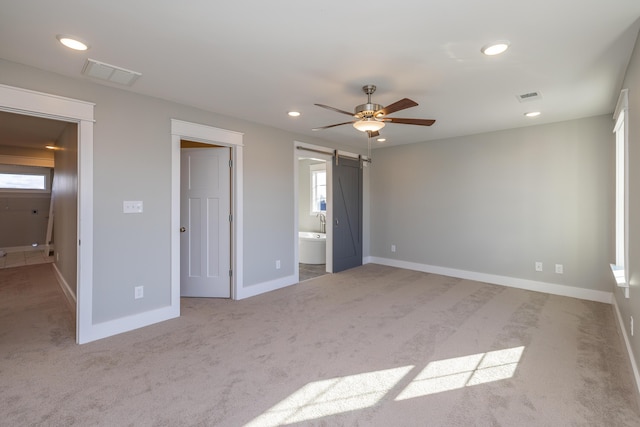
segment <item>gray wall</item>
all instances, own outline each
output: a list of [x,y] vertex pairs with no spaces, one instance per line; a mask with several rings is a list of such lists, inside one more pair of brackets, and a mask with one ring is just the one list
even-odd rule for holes
[[[611,291],[611,273],[609,269],[612,233],[613,143],[611,115],[578,120],[375,150],[371,169],[371,255],[435,266],[605,291]],[[554,273],[555,263],[564,265],[564,275]],[[537,261],[543,262],[544,272],[536,272],[533,265]],[[397,252],[391,253],[391,244],[396,244]]]
[[[640,366],[640,336],[631,336],[630,329],[630,319],[633,315],[636,325],[640,318],[640,186],[640,147],[638,143],[640,136],[640,42],[637,42],[630,61],[624,81],[623,88],[629,89],[629,145],[628,149],[629,179],[629,263],[627,267],[630,286],[630,298],[626,300],[623,293],[620,289],[615,292],[615,297],[620,310],[622,319],[634,353],[636,364]],[[610,259],[612,263],[615,259],[615,254],[612,249]]]
[[77,181],[78,159],[77,140],[78,132],[76,124],[68,124],[56,143],[61,150],[55,150],[55,174],[52,192],[54,205],[53,210],[54,219],[53,228],[53,238],[55,262],[61,274],[69,286],[70,290],[77,296],[77,206],[78,188]]
[[[244,133],[244,287],[294,275],[294,244],[293,142],[298,141],[335,148],[340,148],[320,139],[309,138],[243,120],[231,118],[155,98],[137,95],[124,90],[96,84],[84,78],[72,79],[0,59],[0,83],[96,103],[94,134],[94,197],[93,322],[97,323],[146,312],[170,305],[170,225],[171,147],[170,120],[174,118]],[[141,215],[124,215],[121,208],[123,200],[143,200],[145,212]],[[144,299],[133,300],[133,287],[144,285]],[[281,269],[275,270],[275,259],[281,259]]]

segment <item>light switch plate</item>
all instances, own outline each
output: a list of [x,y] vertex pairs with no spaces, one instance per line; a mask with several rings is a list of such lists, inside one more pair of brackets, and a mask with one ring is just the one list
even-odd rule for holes
[[143,202],[141,201],[124,201],[123,204],[123,213],[142,213],[143,211]]

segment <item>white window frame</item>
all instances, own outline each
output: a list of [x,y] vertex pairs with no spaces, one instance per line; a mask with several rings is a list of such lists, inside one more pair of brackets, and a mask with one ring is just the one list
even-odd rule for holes
[[629,124],[628,115],[628,89],[623,89],[620,94],[614,115],[615,124],[613,132],[615,133],[615,157],[616,161],[615,174],[616,183],[615,192],[615,264],[610,264],[617,285],[625,290],[625,297],[629,299],[628,268],[628,228],[629,213],[628,206],[629,180],[628,157]]
[[326,164],[324,161],[323,163],[313,164],[309,166],[310,174],[310,215],[314,216],[321,213],[326,215],[326,209],[323,211],[317,210],[315,204],[316,198],[316,194],[315,175],[320,172],[325,172],[325,195],[327,190],[326,168]]
[[0,193],[20,193],[24,194],[28,193],[49,194],[51,193],[51,168],[31,166],[4,165],[0,165],[0,174],[29,175],[43,176],[45,189],[15,188],[4,188],[0,187]]

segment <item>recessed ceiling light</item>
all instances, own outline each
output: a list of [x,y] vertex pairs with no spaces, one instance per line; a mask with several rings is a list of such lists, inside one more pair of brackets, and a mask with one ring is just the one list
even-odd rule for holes
[[493,43],[486,45],[482,47],[481,52],[486,55],[491,56],[500,54],[506,51],[509,47],[510,43],[507,41],[498,41]]
[[302,114],[300,112],[294,111],[289,111],[288,114],[289,116],[294,117],[298,117]]
[[386,138],[379,138],[378,137],[377,142],[386,142]]
[[540,115],[542,113],[538,111],[531,111],[533,112],[528,112],[524,114],[527,117],[536,117]]
[[62,35],[57,35],[56,37],[60,43],[69,48],[74,50],[83,51],[87,50],[89,47],[87,44],[81,41],[77,38],[72,36]]

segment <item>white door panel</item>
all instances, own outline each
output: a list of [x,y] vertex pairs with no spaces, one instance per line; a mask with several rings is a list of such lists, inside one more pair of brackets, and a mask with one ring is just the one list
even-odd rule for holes
[[195,297],[230,297],[230,189],[229,148],[197,148],[181,149],[181,224],[184,230],[181,234],[181,295]]

